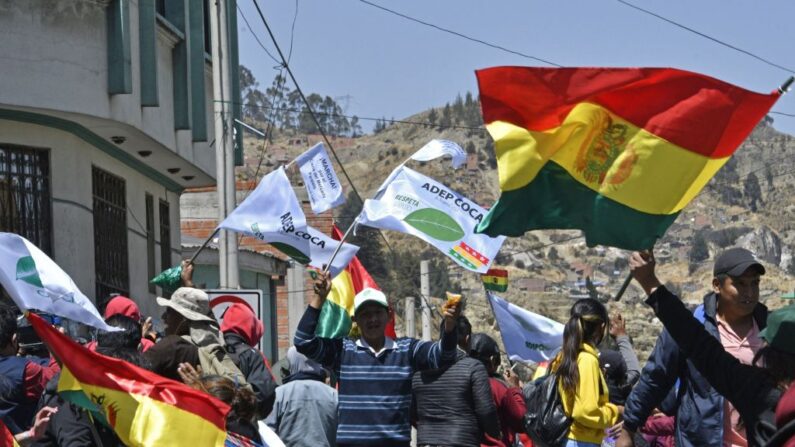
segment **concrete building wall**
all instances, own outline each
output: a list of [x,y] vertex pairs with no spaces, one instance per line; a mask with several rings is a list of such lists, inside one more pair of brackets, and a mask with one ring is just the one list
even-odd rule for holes
[[149,277],[147,265],[145,193],[151,194],[154,199],[155,242],[155,258],[158,271],[165,266],[160,265],[159,200],[165,200],[170,204],[171,242],[171,263],[176,264],[180,260],[179,199],[177,193],[169,191],[162,185],[72,134],[44,126],[0,120],[0,144],[12,144],[30,146],[49,150],[51,171],[50,178],[52,196],[53,226],[53,260],[64,269],[87,296],[95,299],[94,226],[93,218],[92,165],[125,179],[125,188],[127,206],[128,250],[130,286],[130,294],[139,304],[144,314],[158,317],[161,312],[148,288]]

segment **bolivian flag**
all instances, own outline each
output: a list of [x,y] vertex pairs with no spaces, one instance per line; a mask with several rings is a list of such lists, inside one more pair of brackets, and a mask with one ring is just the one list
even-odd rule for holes
[[504,269],[489,269],[486,273],[481,276],[485,289],[490,291],[505,292],[508,287],[508,271]]
[[16,440],[14,436],[5,424],[0,420],[0,447],[20,447]]
[[[354,298],[357,293],[366,288],[380,289],[376,283],[355,255],[346,268],[333,279],[331,285],[331,290],[321,310],[315,335],[326,338],[341,338],[349,335],[352,325],[352,320],[354,309]],[[394,338],[396,337],[394,325],[394,313],[390,307],[390,320],[385,330],[385,335]],[[332,237],[336,240],[341,240],[342,232],[333,224]]]
[[704,75],[668,68],[561,68],[497,67],[477,71],[484,124],[495,141],[501,196],[476,230],[491,235],[519,236],[532,229],[582,229],[589,246],[600,244],[627,249],[648,249],[663,234],[679,213],[699,192],[728,159],[780,96],[777,92],[766,95],[752,92]]
[[168,379],[123,361],[98,354],[81,346],[62,334],[37,315],[30,313],[28,319],[41,339],[61,363],[61,374],[57,391],[64,398],[99,415],[115,432],[125,445],[146,447],[157,446],[195,447],[200,446],[223,446],[226,438],[225,427],[226,415],[230,409],[228,405],[206,394],[189,387],[183,383]]

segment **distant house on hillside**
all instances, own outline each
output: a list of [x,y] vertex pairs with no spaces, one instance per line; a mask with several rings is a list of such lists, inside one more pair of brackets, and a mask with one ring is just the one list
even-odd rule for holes
[[517,282],[517,286],[520,290],[530,292],[544,292],[546,288],[546,280],[539,278],[520,278]]

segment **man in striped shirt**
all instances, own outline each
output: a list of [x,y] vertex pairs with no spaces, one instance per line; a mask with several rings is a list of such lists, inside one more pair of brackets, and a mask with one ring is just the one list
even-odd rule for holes
[[411,398],[412,375],[415,371],[440,368],[455,363],[457,341],[456,320],[460,312],[458,304],[445,309],[443,332],[439,342],[422,341],[410,338],[399,338],[395,340],[385,336],[384,331],[389,318],[387,300],[382,292],[368,288],[356,295],[354,302],[354,319],[362,333],[359,339],[328,339],[315,336],[319,315],[330,289],[329,275],[319,275],[314,287],[315,294],[298,325],[294,339],[297,350],[311,359],[333,369],[339,378],[339,424],[337,430],[337,446],[364,446],[405,447],[410,445],[411,429],[409,417]]

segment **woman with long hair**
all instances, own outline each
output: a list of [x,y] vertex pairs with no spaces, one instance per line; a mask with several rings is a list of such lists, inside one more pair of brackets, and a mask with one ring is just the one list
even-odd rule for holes
[[562,349],[552,363],[551,368],[558,382],[558,388],[565,412],[572,420],[566,447],[599,446],[604,438],[606,429],[616,424],[624,408],[609,402],[607,385],[601,371],[596,347],[605,335],[608,322],[608,314],[604,305],[593,299],[580,299],[571,307],[569,319],[564,328]]

